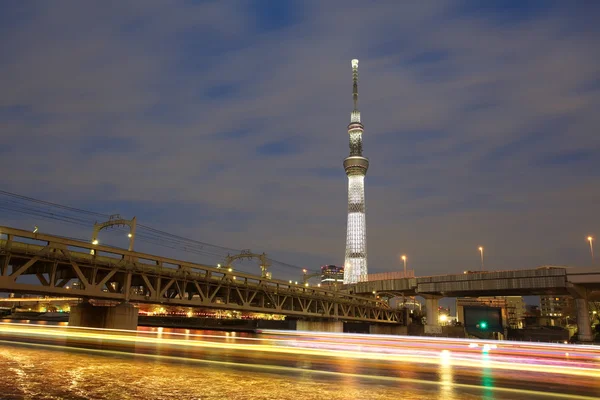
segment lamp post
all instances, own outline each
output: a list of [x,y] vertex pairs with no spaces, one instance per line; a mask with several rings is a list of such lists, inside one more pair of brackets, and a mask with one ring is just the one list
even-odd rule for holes
[[478,249],[480,253],[481,261],[481,271],[485,270],[484,269],[484,248],[481,246],[479,246]]
[[594,238],[592,236],[588,236],[587,239],[589,243],[591,255],[592,261],[592,265],[594,261],[593,243]]
[[402,255],[401,257],[403,261],[404,265],[404,278],[408,277],[407,276],[407,259],[406,255]]

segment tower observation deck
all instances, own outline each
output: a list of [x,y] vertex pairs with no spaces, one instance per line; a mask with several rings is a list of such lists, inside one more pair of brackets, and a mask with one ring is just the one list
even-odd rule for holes
[[356,283],[367,279],[367,255],[364,180],[370,162],[362,154],[362,139],[363,127],[358,106],[358,59],[353,59],[351,63],[353,79],[353,94],[354,108],[351,114],[351,121],[348,127],[350,155],[344,159],[344,168],[348,178],[348,212],[347,233],[344,270],[344,284]]

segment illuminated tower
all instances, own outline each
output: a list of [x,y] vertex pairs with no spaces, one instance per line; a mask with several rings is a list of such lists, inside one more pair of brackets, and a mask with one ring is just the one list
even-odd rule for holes
[[348,177],[348,213],[347,234],[344,270],[344,284],[353,283],[366,280],[367,274],[367,254],[365,208],[364,185],[364,180],[369,164],[368,159],[362,156],[362,137],[363,129],[358,108],[358,59],[351,61],[353,77],[353,92],[354,108],[351,114],[351,121],[348,127],[350,150],[350,154],[344,161],[344,168]]

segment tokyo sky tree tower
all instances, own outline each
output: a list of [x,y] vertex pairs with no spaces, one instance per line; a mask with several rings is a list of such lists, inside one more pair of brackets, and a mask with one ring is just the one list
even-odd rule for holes
[[366,231],[364,185],[364,179],[370,162],[362,154],[362,137],[363,129],[358,108],[358,59],[351,60],[353,79],[353,92],[354,108],[351,114],[351,121],[348,128],[350,147],[350,154],[344,161],[344,168],[348,177],[348,213],[347,234],[344,270],[344,284],[354,283],[367,279],[367,254]]

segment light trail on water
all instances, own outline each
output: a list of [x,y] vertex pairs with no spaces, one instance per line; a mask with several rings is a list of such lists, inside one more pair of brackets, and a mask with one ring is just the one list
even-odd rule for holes
[[[254,368],[265,371],[301,371],[307,373],[381,381],[387,384],[416,384],[439,387],[440,393],[462,391],[484,390],[498,393],[555,398],[584,399],[597,397],[600,391],[600,349],[594,346],[528,343],[380,335],[373,335],[264,330],[254,337],[243,334],[210,334],[190,332],[174,332],[167,329],[128,331],[6,323],[0,323],[0,339],[16,342],[29,342],[27,346],[50,346],[54,348],[76,347],[81,351],[105,354],[135,353],[135,357],[154,358],[166,361],[183,360],[223,366]],[[546,393],[537,387],[528,388],[537,385],[555,385]]]

